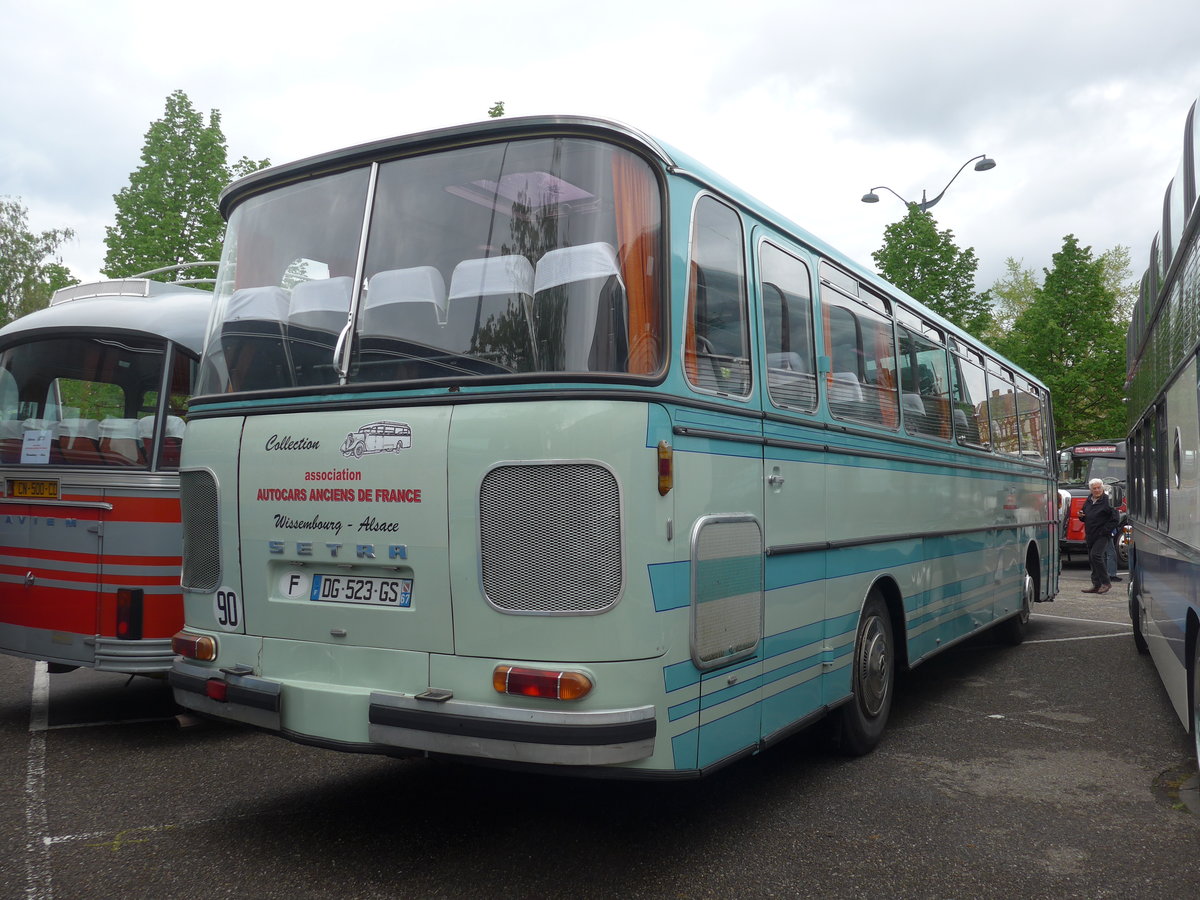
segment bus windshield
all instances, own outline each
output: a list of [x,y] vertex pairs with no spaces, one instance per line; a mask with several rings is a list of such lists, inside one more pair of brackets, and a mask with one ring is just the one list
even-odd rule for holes
[[649,376],[662,369],[661,194],[650,167],[630,152],[605,143],[577,138],[539,138],[458,148],[337,171],[247,198],[230,214],[222,271],[231,275],[219,289],[198,392],[211,393],[488,376],[526,377],[561,372]]
[[161,412],[167,415],[158,467],[178,467],[178,445],[182,436],[186,404],[195,365],[182,354],[174,353],[171,377],[164,383],[168,344],[160,339],[141,337],[58,336],[14,345],[0,353],[0,463],[135,467],[148,468],[152,463],[156,418]]
[[1105,481],[1124,481],[1126,477],[1126,461],[1122,458],[1081,456],[1083,457],[1073,457],[1063,471],[1062,484],[1085,485],[1093,478],[1099,478]]

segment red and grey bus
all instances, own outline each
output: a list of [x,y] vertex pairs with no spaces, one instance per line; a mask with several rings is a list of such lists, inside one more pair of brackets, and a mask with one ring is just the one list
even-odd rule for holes
[[[1083,524],[1078,515],[1089,492],[1088,483],[1097,477],[1102,480],[1113,504],[1120,512],[1122,527],[1127,520],[1126,475],[1126,440],[1084,442],[1059,450],[1059,487],[1060,519],[1064,525],[1060,538],[1060,551],[1068,561],[1073,553],[1085,556],[1087,552]],[[1124,541],[1120,541],[1119,563],[1123,568],[1126,561]]]
[[134,674],[164,671],[172,664],[171,638],[183,621],[180,581],[181,545],[178,466],[187,400],[191,394],[212,298],[210,291],[138,277],[73,286],[56,292],[47,308],[33,312],[0,329],[0,652],[48,662],[51,672],[83,667]]

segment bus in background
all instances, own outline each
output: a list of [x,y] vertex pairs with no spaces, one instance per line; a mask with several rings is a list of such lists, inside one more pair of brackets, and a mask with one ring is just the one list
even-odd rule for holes
[[1197,184],[1200,179],[1200,112],[1196,101],[1186,116],[1180,164],[1164,195],[1162,226],[1151,245],[1150,264],[1144,275],[1128,334],[1126,395],[1130,414],[1129,449],[1129,490],[1133,545],[1130,568],[1129,607],[1137,649],[1151,655],[1174,709],[1194,739],[1196,755],[1200,763],[1200,581],[1200,367],[1196,353],[1200,344],[1200,205],[1197,201]]
[[51,673],[82,666],[122,673],[162,673],[172,664],[171,638],[182,622],[178,465],[186,404],[192,390],[213,295],[210,291],[136,277],[66,287],[55,293],[49,305],[0,329],[0,652],[47,661]]
[[831,713],[844,752],[867,753],[882,737],[899,672],[991,626],[1019,642],[1034,604],[1057,593],[1056,479],[1050,398],[1041,383],[692,160],[631,128],[590,118],[499,119],[358,146],[259,172],[229,186],[220,203],[228,223],[212,324],[190,413],[182,471],[185,617],[170,678],[178,703],[197,712],[255,725],[296,741],[353,751],[433,755],[607,777],[696,777],[761,749]]
[[[1087,553],[1083,524],[1078,516],[1089,493],[1088,483],[1095,478],[1100,478],[1104,483],[1111,502],[1121,515],[1122,535],[1128,512],[1126,484],[1126,440],[1082,443],[1059,450],[1059,474],[1060,518],[1064,525],[1060,540],[1060,548],[1066,559],[1070,560],[1072,552],[1080,554],[1086,559]],[[1127,564],[1127,547],[1124,539],[1118,539],[1118,566],[1123,569]]]

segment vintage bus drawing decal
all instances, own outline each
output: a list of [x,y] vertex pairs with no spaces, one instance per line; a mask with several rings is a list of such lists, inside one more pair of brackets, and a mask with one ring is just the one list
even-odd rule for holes
[[384,452],[394,452],[411,447],[411,428],[407,424],[388,421],[381,421],[365,425],[356,431],[348,434],[340,450],[344,457],[360,458],[365,454]]

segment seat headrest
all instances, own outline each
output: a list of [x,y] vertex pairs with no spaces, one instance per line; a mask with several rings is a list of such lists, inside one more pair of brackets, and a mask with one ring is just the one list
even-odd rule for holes
[[286,320],[289,304],[289,297],[287,291],[277,285],[238,289],[231,296],[226,309],[225,321],[234,321],[242,319],[281,321]]
[[298,313],[327,311],[348,312],[350,305],[350,291],[352,279],[347,276],[338,276],[331,278],[302,282],[293,287],[289,308],[289,316],[294,316]]
[[426,301],[434,303],[439,309],[444,308],[447,294],[444,278],[437,268],[430,266],[422,266],[381,271],[369,278],[365,304],[367,309],[389,303]]
[[511,255],[465,260],[456,265],[451,277],[449,299],[511,294],[533,295],[534,271],[532,264],[522,255]]
[[615,251],[610,244],[598,242],[578,246],[560,248],[547,252],[538,262],[535,279],[535,293],[563,284],[597,278],[604,278],[621,275]]

